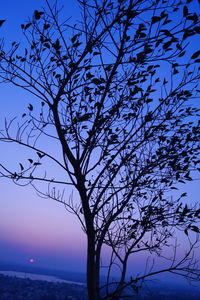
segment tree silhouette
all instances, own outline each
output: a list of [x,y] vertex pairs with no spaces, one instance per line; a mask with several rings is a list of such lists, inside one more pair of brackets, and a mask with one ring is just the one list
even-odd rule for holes
[[[30,183],[42,196],[53,199],[64,204],[66,208],[77,216],[87,237],[87,283],[89,299],[121,299],[135,295],[146,278],[164,272],[171,272],[185,277],[191,280],[199,280],[200,273],[193,252],[198,240],[200,210],[198,206],[186,203],[183,199],[186,195],[172,196],[176,185],[190,181],[198,168],[199,130],[196,117],[200,111],[194,106],[198,95],[200,51],[194,47],[199,38],[200,30],[198,10],[198,1],[168,1],[120,0],[116,1],[104,0],[78,1],[82,18],[75,26],[68,21],[63,20],[62,11],[56,4],[52,5],[46,0],[46,10],[41,11],[35,10],[32,18],[25,24],[21,25],[28,46],[22,51],[19,43],[13,42],[9,50],[5,50],[2,40],[0,56],[0,76],[3,82],[8,82],[27,91],[33,95],[34,99],[16,125],[15,119],[6,122],[0,138],[2,142],[16,143],[33,151],[38,159],[30,158],[19,163],[19,170],[11,170],[3,161],[0,166],[1,177],[8,177],[16,183]],[[127,277],[127,268],[130,257],[142,252],[151,257],[163,257],[167,264],[163,268],[147,263],[145,272]],[[48,166],[45,175],[40,171],[50,159],[65,173],[62,179],[48,177]],[[177,255],[177,245],[175,237],[179,231],[184,232],[190,246],[183,257]],[[53,154],[43,145],[49,142],[62,147],[62,159]],[[72,197],[68,199],[61,190],[71,184],[78,193],[78,201]],[[109,261],[107,265],[103,264],[102,252],[104,248],[108,249]],[[107,282],[99,282],[102,268],[107,271]],[[47,183],[47,188],[44,192],[36,182]],[[113,278],[114,269],[118,267],[118,280]],[[163,249],[172,249],[173,255],[166,255]]]

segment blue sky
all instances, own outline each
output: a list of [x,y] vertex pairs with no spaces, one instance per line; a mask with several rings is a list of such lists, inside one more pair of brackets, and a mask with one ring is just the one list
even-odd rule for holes
[[[1,197],[0,195],[0,260],[21,264],[26,263],[29,257],[35,257],[35,265],[39,266],[50,267],[80,271],[81,270],[85,271],[85,237],[77,221],[73,215],[67,213],[63,206],[55,202],[39,198],[33,190],[29,187],[20,187],[3,178],[0,182]],[[0,2],[0,19],[7,19],[1,29],[0,36],[5,38],[5,43],[10,43],[15,40],[19,41],[22,37],[21,32],[20,25],[26,21],[33,13],[35,9],[39,10],[44,5],[44,1],[27,1],[21,0],[17,1],[9,0]],[[2,129],[4,122],[4,116],[10,118],[23,113],[32,97],[21,90],[8,85],[1,84],[0,88],[1,98],[1,107],[0,124]],[[0,152],[5,161],[13,166],[17,166],[16,158],[23,159],[23,151],[18,153],[19,148],[8,145],[1,145]],[[73,5],[71,2],[68,12],[73,13]],[[69,193],[72,193],[70,188]]]

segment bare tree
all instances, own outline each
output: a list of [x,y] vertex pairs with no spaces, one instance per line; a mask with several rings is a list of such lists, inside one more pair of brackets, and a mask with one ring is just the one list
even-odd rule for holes
[[[46,0],[46,9],[41,11],[35,10],[32,18],[25,24],[21,25],[28,46],[22,51],[19,43],[14,41],[7,52],[2,41],[0,55],[0,75],[2,82],[8,82],[27,91],[35,98],[17,123],[14,119],[5,123],[5,129],[1,133],[0,141],[16,143],[37,153],[37,159],[30,158],[19,163],[19,170],[12,170],[2,161],[0,165],[0,176],[9,178],[18,184],[22,182],[31,184],[42,196],[53,199],[64,204],[66,208],[77,216],[87,237],[87,283],[89,299],[120,299],[134,295],[146,278],[164,272],[171,272],[193,280],[199,280],[200,274],[193,252],[196,245],[199,231],[197,224],[200,214],[200,208],[196,205],[192,206],[182,200],[186,193],[172,197],[174,189],[179,189],[174,185],[191,181],[199,165],[198,152],[199,130],[196,117],[199,111],[195,106],[195,102],[198,97],[200,51],[194,48],[194,43],[199,37],[200,30],[198,10],[198,1],[168,1],[120,0],[116,1],[104,0],[78,1],[82,18],[74,25],[64,19],[60,8]],[[147,265],[145,272],[128,277],[126,273],[130,257],[144,251],[149,257],[164,257],[166,247],[174,253],[166,257],[167,265],[161,269],[156,265]],[[48,159],[52,161],[65,173],[62,179],[48,177],[48,167],[44,177],[41,171]],[[183,257],[177,256],[177,243],[173,243],[178,232],[184,232],[190,246]],[[62,158],[52,154],[44,145],[48,140],[62,146]],[[79,195],[78,203],[72,196],[66,197],[62,187],[72,185]],[[110,258],[107,266],[103,264],[102,251],[104,247],[109,249]],[[101,284],[100,277],[102,268],[107,271],[107,281]],[[113,280],[113,270],[118,267],[119,280]],[[41,191],[41,184],[37,187],[37,182],[47,183],[47,189]]]

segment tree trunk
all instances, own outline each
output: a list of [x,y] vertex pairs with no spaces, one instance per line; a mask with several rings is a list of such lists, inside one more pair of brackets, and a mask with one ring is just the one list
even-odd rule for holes
[[93,217],[90,208],[89,204],[89,200],[87,196],[85,185],[85,177],[82,175],[80,166],[78,165],[74,168],[77,180],[77,188],[79,192],[81,198],[84,215],[85,219],[87,235],[87,284],[88,296],[88,300],[100,300],[99,289],[99,274],[100,262],[99,258],[97,259],[95,248],[95,231],[93,221]]
[[87,254],[87,282],[88,296],[88,300],[98,300],[100,299],[99,290],[99,268],[98,263],[96,260],[95,246],[95,242],[94,238],[89,235],[88,235]]

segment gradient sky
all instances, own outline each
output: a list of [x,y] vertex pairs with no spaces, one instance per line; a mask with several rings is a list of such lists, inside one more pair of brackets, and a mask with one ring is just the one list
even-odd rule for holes
[[[22,264],[26,263],[30,257],[34,257],[36,266],[49,267],[79,271],[85,271],[85,257],[86,243],[85,236],[74,216],[66,212],[65,207],[55,202],[39,198],[31,187],[20,187],[5,179],[1,179],[0,185],[0,261],[17,263]],[[17,1],[9,0],[0,2],[0,19],[7,19],[1,28],[0,37],[5,37],[5,42],[10,43],[15,40],[20,41],[21,34],[20,25],[28,19],[32,14],[35,9],[40,10],[44,3],[42,0],[32,1],[21,0]],[[21,90],[8,85],[1,84],[0,89],[1,112],[0,117],[0,127],[3,127],[5,115],[9,118],[22,114],[28,103],[32,100],[30,95],[28,95]],[[23,155],[23,150],[20,154],[17,147],[0,144],[0,156],[9,164],[13,166],[19,164],[15,160],[16,156],[18,161]],[[73,6],[72,3],[68,6],[70,13],[73,13]],[[71,194],[71,188],[67,193]]]
[[[79,271],[85,271],[85,266],[86,240],[78,222],[74,216],[66,212],[64,206],[53,201],[39,198],[31,187],[20,187],[5,179],[0,179],[0,262],[12,262],[16,264],[25,264],[31,257],[35,258],[35,265],[50,268]],[[42,0],[33,1],[21,0],[16,1],[10,0],[0,1],[0,19],[6,19],[5,23],[0,29],[0,36],[6,36],[5,41],[11,42],[14,40],[20,40],[20,24],[27,20],[32,14],[35,9],[39,9],[44,4]],[[0,84],[0,100],[1,104],[0,121],[0,129],[3,125],[5,115],[10,118],[23,113],[24,109],[31,100],[31,96],[19,89],[14,88],[9,85]],[[0,144],[0,157],[13,166],[17,165],[15,158],[23,157],[23,152],[18,152],[18,148],[7,144]],[[199,181],[197,180],[183,187],[183,192],[188,191],[190,201],[198,202],[198,189]],[[135,264],[135,260],[137,260],[136,268],[140,268],[140,262],[144,259],[140,257],[131,261],[130,270]],[[68,12],[76,14],[73,4],[76,1],[65,1],[70,3],[68,8]],[[70,195],[72,187],[66,192]]]

